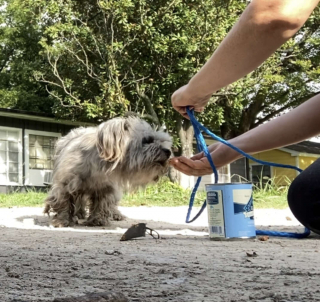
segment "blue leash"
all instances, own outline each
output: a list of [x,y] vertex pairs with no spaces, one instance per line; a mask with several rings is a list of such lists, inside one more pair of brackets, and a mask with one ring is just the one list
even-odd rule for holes
[[[214,173],[215,179],[215,183],[218,183],[218,173],[216,168],[213,162],[205,141],[201,131],[203,131],[214,139],[228,146],[239,153],[248,158],[254,161],[263,165],[285,168],[293,169],[302,172],[302,170],[294,166],[268,162],[259,160],[248,154],[219,137],[210,131],[196,120],[193,111],[187,108],[187,113],[193,126],[197,145],[199,152],[203,151],[209,162],[212,169]],[[296,233],[284,232],[270,231],[256,230],[256,235],[263,235],[283,237],[296,238],[307,238],[310,234],[310,230],[306,227],[304,233]],[[198,177],[190,198],[189,206],[186,219],[186,223],[190,223],[196,220],[202,213],[206,207],[206,202],[205,200],[199,212],[195,216],[191,221],[190,218],[195,196],[202,178]]]

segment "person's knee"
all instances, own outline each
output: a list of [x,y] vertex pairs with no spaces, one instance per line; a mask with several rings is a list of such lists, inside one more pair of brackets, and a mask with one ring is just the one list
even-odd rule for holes
[[287,196],[289,206],[292,211],[296,209],[300,209],[302,206],[302,204],[303,192],[306,184],[303,175],[299,174],[293,181],[289,187],[289,188]]
[[305,171],[298,175],[291,184],[288,191],[288,204],[292,212],[296,218],[301,224],[315,232],[318,233],[320,232],[320,189],[318,180],[314,179],[315,175],[312,170],[308,170],[310,171]]

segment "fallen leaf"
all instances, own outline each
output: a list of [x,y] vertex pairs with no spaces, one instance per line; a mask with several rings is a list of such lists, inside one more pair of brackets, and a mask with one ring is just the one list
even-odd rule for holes
[[269,236],[260,236],[258,239],[261,241],[267,241],[269,238]]

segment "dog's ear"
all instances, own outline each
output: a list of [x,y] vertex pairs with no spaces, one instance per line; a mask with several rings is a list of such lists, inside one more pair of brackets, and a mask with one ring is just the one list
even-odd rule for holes
[[102,124],[98,127],[97,136],[97,146],[100,157],[107,161],[114,162],[120,160],[123,156],[126,150],[126,144],[128,140],[127,132],[129,129],[129,124],[127,120],[123,118],[117,118],[108,121]]

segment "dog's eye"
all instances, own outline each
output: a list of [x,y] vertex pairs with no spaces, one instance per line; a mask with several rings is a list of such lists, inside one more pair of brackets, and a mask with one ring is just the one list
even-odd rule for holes
[[154,142],[154,138],[150,136],[146,137],[145,136],[142,140],[142,144],[150,144]]

